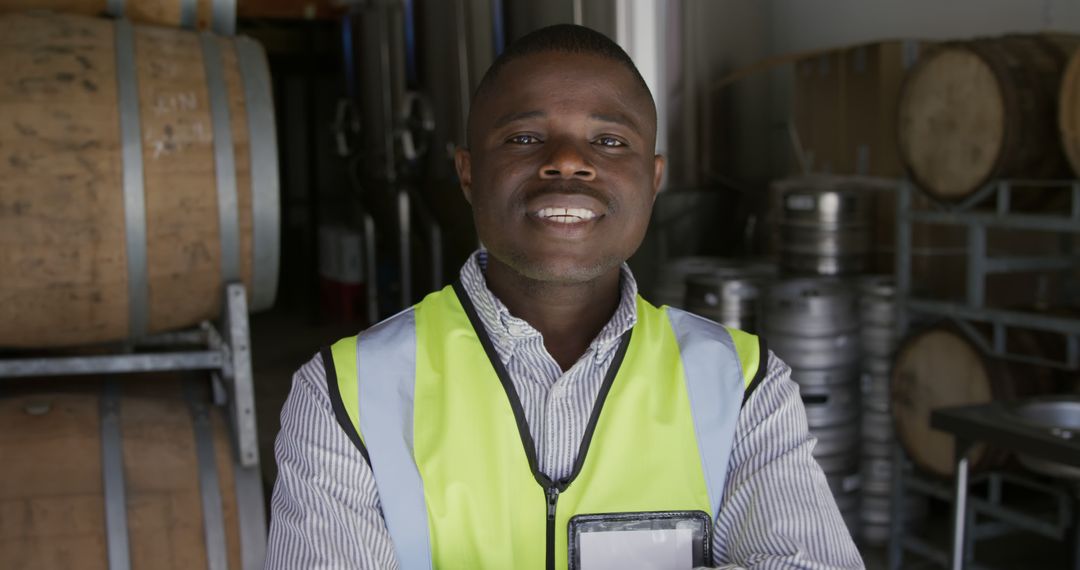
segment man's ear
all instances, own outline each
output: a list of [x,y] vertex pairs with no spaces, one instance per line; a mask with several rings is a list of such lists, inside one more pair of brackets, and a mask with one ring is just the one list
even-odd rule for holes
[[658,154],[654,156],[654,167],[653,190],[653,196],[654,202],[660,189],[663,179],[666,162],[665,158],[662,155]]
[[460,182],[460,186],[466,200],[471,204],[471,153],[467,148],[459,146],[455,151],[454,159],[456,171]]

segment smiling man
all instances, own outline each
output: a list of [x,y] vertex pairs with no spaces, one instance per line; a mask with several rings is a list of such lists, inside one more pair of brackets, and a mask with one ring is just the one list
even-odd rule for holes
[[268,568],[685,568],[715,565],[726,567],[857,568],[863,566],[811,451],[814,444],[790,370],[755,337],[670,308],[656,308],[638,296],[634,278],[625,263],[643,240],[665,164],[655,152],[656,112],[650,92],[628,56],[605,36],[583,27],[559,25],[531,33],[508,48],[487,72],[472,101],[467,146],[456,153],[456,167],[485,248],[468,259],[455,286],[429,295],[418,305],[326,350],[299,370],[284,410],[276,449],[280,475],[273,493]]

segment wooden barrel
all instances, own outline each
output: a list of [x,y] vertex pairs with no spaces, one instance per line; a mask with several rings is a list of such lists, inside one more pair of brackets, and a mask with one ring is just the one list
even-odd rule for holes
[[[938,327],[914,334],[904,342],[897,354],[892,371],[891,401],[896,436],[914,463],[927,472],[949,478],[955,471],[953,436],[930,427],[930,414],[932,410],[945,407],[982,404],[998,400],[1009,400],[1053,391],[1056,387],[1054,375],[1049,370],[1015,364],[987,357],[959,330],[949,327]],[[978,446],[970,454],[973,471],[1000,465],[1007,454],[997,449]],[[1040,350],[1037,342],[1031,335],[1018,335],[1009,346]]]
[[0,65],[7,77],[0,92],[0,347],[48,347],[114,341],[191,325],[220,314],[224,282],[241,281],[247,285],[249,306],[256,311],[272,305],[276,290],[279,215],[277,157],[271,88],[264,51],[248,38],[225,38],[165,28],[134,27],[122,21],[40,13],[0,16]]
[[235,33],[236,11],[236,0],[0,0],[0,13],[16,13],[32,10],[44,10],[88,16],[107,16],[116,18],[125,17],[135,22],[168,27],[207,30],[228,35]]
[[[110,545],[125,537],[132,568],[189,570],[208,567],[208,540],[212,554],[232,568],[241,568],[242,550],[232,451],[226,421],[218,409],[197,402],[188,403],[178,382],[155,381],[127,382],[114,397],[91,388],[56,390],[32,389],[0,397],[0,456],[5,462],[0,475],[0,568],[16,570],[31,569],[108,570]],[[112,525],[106,513],[107,507],[127,516],[124,528]],[[207,472],[216,476],[216,489],[201,488],[200,478]],[[104,491],[118,472],[123,478],[117,493]],[[205,495],[218,497],[204,513]],[[208,538],[206,527],[221,529]],[[119,449],[119,456],[102,452]],[[80,380],[83,386],[94,381]]]
[[1063,149],[1074,175],[1080,177],[1080,50],[1074,50],[1063,75],[1059,100],[1058,122]]
[[928,54],[908,73],[901,91],[898,107],[898,146],[907,171],[920,188],[937,198],[948,201],[959,201],[975,192],[992,180],[1001,178],[1052,179],[1066,176],[1068,171],[1057,133],[1057,105],[1060,83],[1067,59],[1078,43],[1072,36],[1018,36],[942,44]]

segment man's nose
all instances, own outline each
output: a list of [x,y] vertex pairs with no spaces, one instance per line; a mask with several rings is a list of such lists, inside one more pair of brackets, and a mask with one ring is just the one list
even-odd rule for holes
[[571,142],[555,142],[547,159],[541,166],[539,174],[541,179],[577,179],[587,181],[593,180],[596,175],[595,170],[579,147]]

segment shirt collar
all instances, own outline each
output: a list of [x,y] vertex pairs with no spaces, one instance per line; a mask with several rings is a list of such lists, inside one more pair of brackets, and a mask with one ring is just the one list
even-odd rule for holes
[[[532,339],[542,338],[542,334],[524,320],[512,315],[504,304],[487,287],[484,273],[486,269],[488,252],[484,249],[479,249],[470,256],[460,271],[462,285],[474,304],[480,320],[504,363],[510,359],[519,345]],[[618,340],[637,323],[636,308],[637,284],[627,264],[623,263],[620,269],[620,302],[612,317],[592,342],[586,354],[592,353],[595,358],[602,359],[618,346]]]

